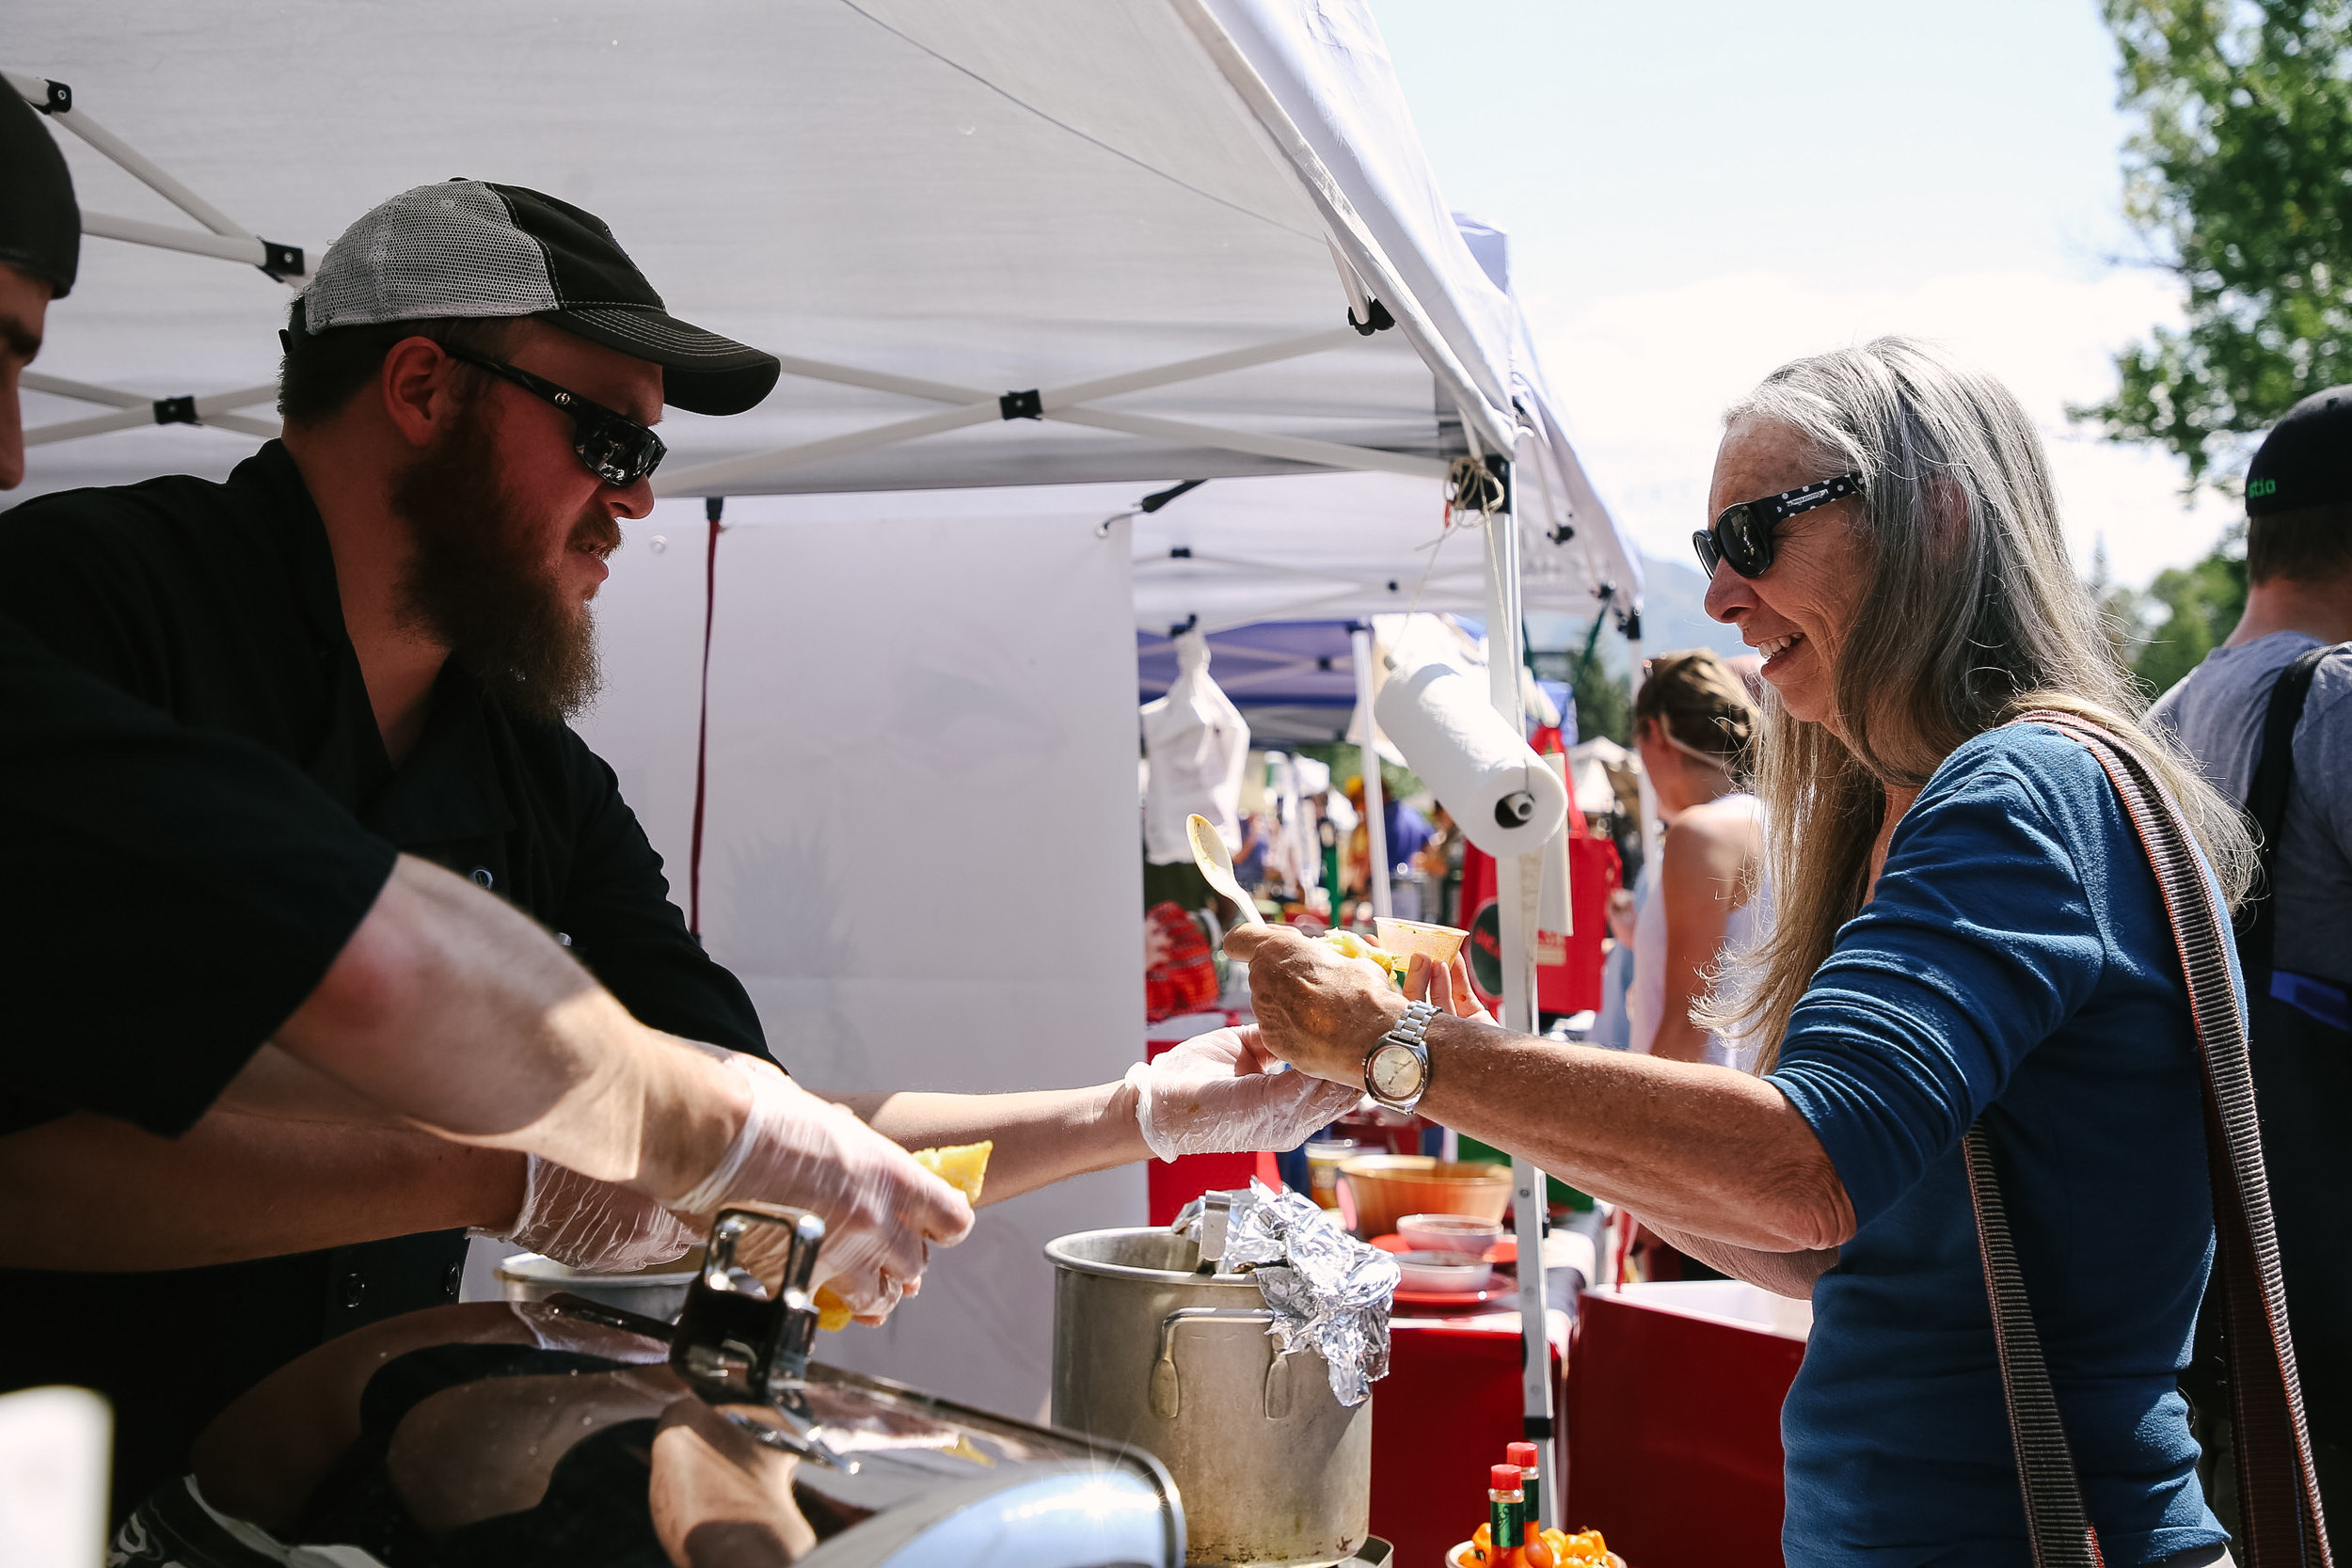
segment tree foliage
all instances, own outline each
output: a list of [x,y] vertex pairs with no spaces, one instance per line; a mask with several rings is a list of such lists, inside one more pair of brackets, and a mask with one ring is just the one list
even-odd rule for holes
[[2112,439],[2161,443],[2185,460],[2191,483],[2211,483],[2246,446],[2241,437],[2265,429],[2303,395],[2352,379],[2352,0],[2105,0],[2105,13],[2121,53],[2121,102],[2140,122],[2126,147],[2126,212],[2185,287],[2185,330],[2158,328],[2117,356],[2120,388],[2109,401],[2071,412],[2104,424]]
[[2229,636],[2243,612],[2248,587],[2242,529],[2233,529],[2217,548],[2192,565],[2161,571],[2145,591],[2112,584],[2106,576],[2104,546],[2096,553],[2089,587],[2104,611],[2118,656],[2153,699],[2179,681]]

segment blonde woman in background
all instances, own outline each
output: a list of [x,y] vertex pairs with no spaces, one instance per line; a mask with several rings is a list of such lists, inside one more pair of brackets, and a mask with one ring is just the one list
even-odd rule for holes
[[1740,1037],[1709,1030],[1692,1020],[1692,1008],[1705,998],[1719,963],[1752,945],[1764,902],[1756,891],[1763,847],[1760,801],[1739,782],[1757,711],[1729,663],[1708,649],[1664,653],[1651,660],[1634,708],[1637,748],[1668,827],[1661,840],[1658,866],[1648,874],[1634,921],[1632,982],[1627,999],[1632,1051],[1681,1060],[1741,1067]]

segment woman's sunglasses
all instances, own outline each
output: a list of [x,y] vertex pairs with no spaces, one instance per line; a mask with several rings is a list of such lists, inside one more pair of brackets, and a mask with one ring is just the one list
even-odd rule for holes
[[1777,527],[1792,516],[1862,491],[1862,475],[1851,473],[1759,499],[1726,507],[1709,529],[1693,532],[1692,543],[1706,573],[1711,578],[1719,562],[1727,562],[1738,576],[1754,579],[1769,569],[1774,560],[1774,537]]
[[571,416],[574,423],[574,450],[586,468],[609,484],[626,488],[651,474],[666,454],[666,446],[651,429],[634,420],[515,366],[461,351],[445,350],[451,357],[516,385]]

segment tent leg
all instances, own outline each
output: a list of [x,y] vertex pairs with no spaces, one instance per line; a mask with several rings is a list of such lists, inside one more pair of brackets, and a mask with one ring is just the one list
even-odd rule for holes
[[[1556,1526],[1560,1521],[1563,1445],[1556,1443],[1543,1243],[1548,1225],[1548,1184],[1545,1173],[1524,1157],[1512,1160],[1519,1309],[1523,1338],[1522,1380],[1524,1435],[1540,1448],[1541,1497],[1535,1500],[1540,1518]],[[1518,654],[1521,616],[1518,525],[1506,472],[1504,507],[1489,515],[1486,530],[1488,606],[1487,643],[1491,703],[1516,734],[1525,734]],[[1520,856],[1501,856],[1496,861],[1499,930],[1503,985],[1503,1025],[1517,1033],[1535,1034],[1533,900]]]
[[1364,788],[1367,844],[1367,889],[1376,919],[1392,916],[1392,895],[1390,879],[1390,853],[1386,832],[1384,794],[1373,706],[1373,642],[1369,627],[1359,624],[1351,629],[1351,651],[1362,733],[1360,758]]
[[[1638,772],[1640,820],[1638,829],[1645,870],[1655,879],[1661,847],[1661,834],[1659,831],[1659,807],[1653,784],[1645,768]],[[1631,702],[1637,705],[1645,678],[1645,657],[1641,639],[1637,636],[1628,639]],[[1633,738],[1638,757],[1639,721],[1632,721]]]

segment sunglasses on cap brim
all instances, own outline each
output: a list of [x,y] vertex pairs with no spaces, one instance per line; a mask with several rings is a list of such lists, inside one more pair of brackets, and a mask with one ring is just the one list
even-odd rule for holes
[[504,380],[546,401],[572,418],[574,429],[573,450],[589,471],[608,484],[625,488],[650,475],[666,455],[666,446],[651,429],[629,417],[597,404],[544,378],[509,364],[462,351],[445,350],[449,356]]
[[1822,482],[1818,482],[1768,498],[1733,504],[1719,515],[1710,528],[1694,532],[1692,542],[1707,575],[1711,578],[1719,562],[1728,563],[1736,574],[1749,579],[1762,575],[1772,563],[1775,553],[1775,532],[1780,524],[1800,514],[1861,492],[1863,475],[1851,473]]

